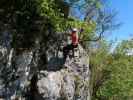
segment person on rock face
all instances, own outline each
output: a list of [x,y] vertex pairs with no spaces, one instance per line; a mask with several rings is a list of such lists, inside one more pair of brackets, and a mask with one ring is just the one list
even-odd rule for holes
[[65,64],[65,61],[69,52],[69,50],[72,50],[73,54],[73,58],[74,56],[74,48],[77,48],[79,43],[78,30],[75,28],[73,28],[70,36],[71,38],[70,37],[71,41],[71,44],[64,46],[63,49],[64,62]]

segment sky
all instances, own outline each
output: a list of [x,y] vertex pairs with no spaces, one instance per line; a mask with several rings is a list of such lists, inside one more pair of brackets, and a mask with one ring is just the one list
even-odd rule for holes
[[[122,40],[126,40],[131,38],[132,37],[133,39],[133,0],[107,0],[106,5],[107,3],[107,7],[109,7],[117,12],[116,21],[122,23],[122,24],[118,29],[114,30],[109,33],[108,32],[106,37],[108,41],[113,40],[118,40],[115,42],[121,42]],[[81,20],[85,16],[79,13],[78,12],[78,8],[77,11],[75,10],[78,16],[80,16]]]
[[119,41],[129,39],[132,37],[133,39],[133,0],[110,0],[109,2],[109,6],[117,11],[118,13],[116,17],[117,17],[117,21],[122,23],[122,26],[118,29],[114,31],[111,32],[111,36],[108,36],[109,41],[110,40],[114,40],[117,39]]

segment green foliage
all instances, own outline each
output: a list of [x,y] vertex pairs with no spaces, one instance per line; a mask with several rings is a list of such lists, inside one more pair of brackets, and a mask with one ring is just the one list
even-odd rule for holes
[[108,52],[110,49],[110,45],[104,40],[102,40],[96,43],[92,43],[90,47],[91,48],[90,53],[90,60],[91,74],[92,72],[90,84],[91,89],[92,99],[95,100],[98,96],[97,97],[97,92],[99,89],[103,84],[106,80],[110,78],[110,69],[109,71],[108,66],[112,57]]
[[114,60],[110,66],[107,66],[110,68],[111,72],[111,79],[106,81],[102,87],[100,88],[99,92],[101,96],[113,97],[114,96],[121,98],[120,100],[129,100],[127,99],[122,99],[122,97],[128,97],[133,96],[132,92],[133,90],[132,86],[133,82],[132,80],[133,72],[132,74],[133,65],[132,67],[133,63],[132,64],[131,59],[133,59],[133,57],[123,57],[121,56],[120,58],[116,60],[116,59]]
[[80,30],[81,29],[85,30],[80,34],[78,35],[80,35],[80,39],[83,40],[84,40],[88,39],[94,36],[95,35],[94,31],[96,26],[95,23],[96,22],[89,22],[91,23],[86,22],[76,19],[73,18],[72,22],[71,20],[69,21],[68,19],[67,23],[67,27],[71,27],[69,28],[75,27],[79,29]]
[[[86,22],[84,21],[82,21],[73,17],[72,18],[68,16],[70,12],[70,8],[74,6],[73,5],[77,4],[81,2],[80,0],[76,1],[77,0],[69,0],[68,2],[64,2],[64,0],[18,0],[9,1],[5,0],[1,0],[0,3],[0,17],[3,24],[9,24],[7,25],[11,26],[11,32],[13,35],[13,39],[12,46],[15,47],[24,47],[29,48],[34,46],[36,39],[41,37],[40,41],[41,40],[46,40],[43,42],[46,42],[48,38],[51,38],[55,32],[65,32],[63,31],[70,29],[68,28],[76,27],[80,29],[83,28],[84,30],[80,36],[81,40],[86,40],[91,38],[95,36],[95,34],[96,26],[97,26],[95,21],[90,20]],[[101,2],[97,0],[85,0],[84,2],[86,6],[86,8],[91,5],[92,6],[94,6],[94,8],[99,8],[101,4]]]
[[[4,10],[1,13],[0,11],[1,17],[1,22],[4,24],[2,25],[7,24],[11,27],[10,31],[13,35],[13,41],[12,46],[15,47],[27,47],[27,48],[31,46],[32,48],[35,39],[35,35],[39,29],[39,28],[35,23],[40,17],[39,18],[39,13],[37,11],[37,5],[35,0],[9,0],[11,1],[6,0],[2,1],[4,0],[0,1],[1,7],[0,5],[0,9]],[[26,42],[25,40],[26,38]]]
[[[65,9],[63,13],[63,6],[62,8],[63,3],[57,2],[57,0],[20,0],[13,0],[11,1],[3,0],[1,1],[0,2],[0,14],[1,22],[4,24],[2,25],[6,24],[10,26],[11,26],[11,30],[10,30],[13,35],[13,39],[12,46],[15,47],[29,48],[34,46],[36,39],[41,37],[44,39],[42,40],[48,39],[48,36],[50,39],[53,32],[63,30],[63,25],[65,25],[65,18],[64,19]],[[60,0],[58,0],[58,1],[62,1]],[[47,30],[47,35],[46,33]],[[64,24],[62,24],[63,22]]]
[[[100,50],[100,48],[99,47],[96,54],[92,55],[91,63],[93,66],[92,70],[93,72],[92,77],[93,75],[92,80],[93,84],[92,85],[93,93],[92,93],[94,98],[95,98],[94,100],[97,98],[97,99],[106,98],[106,100],[130,100],[133,95],[133,83],[132,79],[133,75],[133,61],[132,63],[133,56],[131,55],[128,56],[126,51],[124,50],[131,50],[132,48],[132,39],[130,40],[124,41],[117,46],[114,53],[113,54],[107,53],[109,52],[109,48],[103,42]],[[100,83],[101,81],[101,85]],[[108,74],[105,74],[106,73]],[[102,76],[103,75],[105,76]]]
[[133,39],[129,40],[126,40],[122,41],[122,43],[121,44],[117,46],[116,51],[116,53],[121,54],[123,55],[128,53],[128,50],[129,52],[132,48],[133,50]]

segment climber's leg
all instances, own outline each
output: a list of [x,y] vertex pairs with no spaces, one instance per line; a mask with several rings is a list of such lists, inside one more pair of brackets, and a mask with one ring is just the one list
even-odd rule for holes
[[67,55],[67,46],[63,47],[63,63],[65,63]]
[[79,46],[77,45],[70,44],[72,45],[71,48],[72,46],[73,58],[75,57],[75,50],[73,50]]
[[71,44],[72,50],[72,54],[74,59],[74,46],[75,45]]
[[63,63],[67,62],[66,61],[66,59],[70,49],[70,45],[66,45],[68,46],[63,47]]

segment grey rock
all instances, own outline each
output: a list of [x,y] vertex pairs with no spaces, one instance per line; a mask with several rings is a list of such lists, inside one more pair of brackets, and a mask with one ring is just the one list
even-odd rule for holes
[[[56,49],[55,45],[51,46],[52,47],[47,50],[47,56],[48,62],[47,66],[39,64],[39,60],[43,61],[40,56],[41,54],[38,50],[34,50],[34,48],[30,50],[25,50],[18,54],[16,54],[17,51],[9,46],[10,43],[8,43],[8,47],[6,47],[0,46],[0,98],[2,95],[5,100],[10,100],[13,98],[22,98],[19,100],[24,100],[28,98],[28,100],[90,100],[89,88],[89,84],[88,84],[90,80],[89,60],[87,54],[84,50],[79,44],[79,46],[76,59],[71,58],[67,58],[67,62],[63,65],[62,52],[60,51],[56,56]],[[33,81],[32,82],[33,77],[36,73],[37,74],[37,78]],[[41,70],[43,69],[38,69],[38,66],[43,67],[47,69]],[[26,98],[22,96],[26,94]]]
[[[51,71],[53,72],[45,71],[40,71],[42,72],[38,75],[37,88],[38,94],[41,96],[42,100],[90,100],[89,87],[88,88],[89,84],[88,85],[90,74],[89,67],[88,58],[86,54],[84,54],[84,50],[82,50],[81,56],[78,62],[74,62],[74,60],[73,59],[67,63],[65,65],[66,68],[58,71]],[[41,100],[38,95],[36,99],[35,97],[35,100]]]

